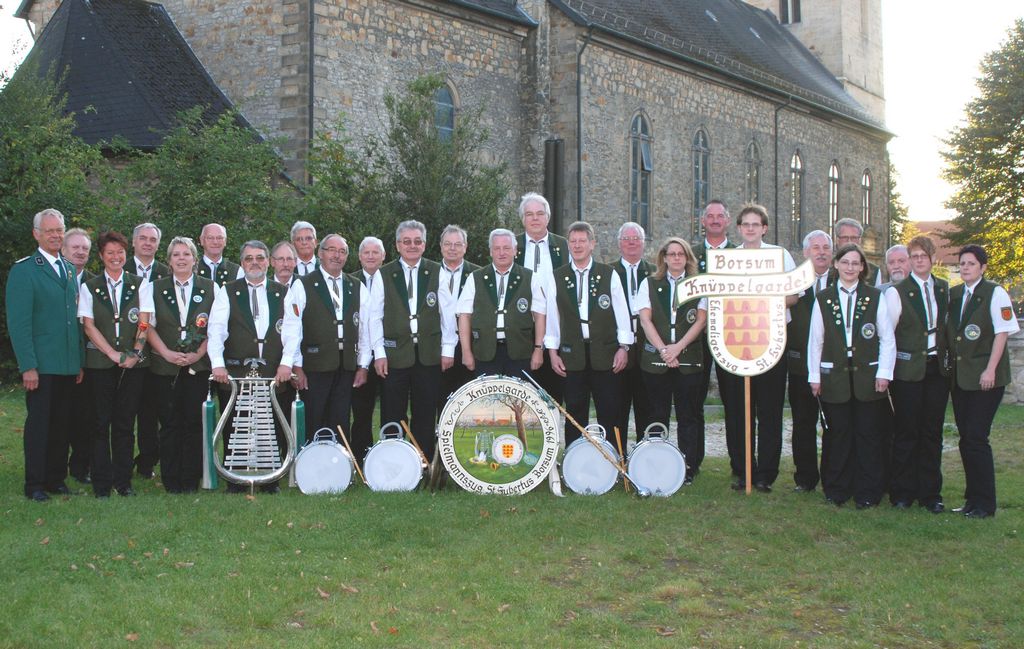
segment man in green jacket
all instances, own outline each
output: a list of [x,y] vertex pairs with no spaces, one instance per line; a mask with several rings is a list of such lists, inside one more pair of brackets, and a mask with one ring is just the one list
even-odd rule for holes
[[7,322],[10,337],[26,391],[27,416],[24,431],[25,478],[24,494],[39,503],[49,499],[48,493],[71,494],[66,484],[68,442],[66,432],[71,411],[67,404],[76,381],[80,379],[83,351],[76,313],[78,289],[73,266],[60,256],[65,232],[64,216],[56,209],[45,209],[33,218],[33,235],[39,245],[35,253],[16,262],[10,272],[6,288]]

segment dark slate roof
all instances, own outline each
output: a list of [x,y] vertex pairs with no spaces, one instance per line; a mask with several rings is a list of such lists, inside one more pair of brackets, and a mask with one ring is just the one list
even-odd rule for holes
[[758,9],[739,0],[549,0],[577,23],[632,40],[718,71],[796,98],[878,129],[884,129],[883,125],[846,92],[841,84],[816,57],[769,12]]
[[68,98],[66,110],[75,113],[76,134],[89,143],[108,141],[120,135],[133,147],[146,150],[158,147],[166,132],[176,124],[176,116],[181,111],[199,105],[208,107],[203,118],[210,120],[232,108],[231,103],[215,84],[189,47],[162,6],[140,0],[64,0],[40,35],[29,55],[42,74],[53,66],[56,73],[66,72],[63,88]]
[[536,26],[538,23],[525,12],[518,4],[517,0],[447,0],[452,4],[478,10],[495,16],[502,17],[519,24],[531,27]]

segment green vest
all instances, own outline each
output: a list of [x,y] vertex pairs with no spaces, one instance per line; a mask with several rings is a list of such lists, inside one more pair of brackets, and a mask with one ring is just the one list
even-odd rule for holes
[[[139,290],[143,282],[142,278],[123,271],[121,278],[121,298],[119,304],[119,318],[114,318],[113,307],[107,285],[107,278],[105,272],[91,278],[83,284],[82,289],[91,293],[93,304],[93,323],[104,338],[118,352],[133,352],[138,326],[140,311]],[[85,345],[85,367],[92,369],[109,369],[116,364],[99,350],[88,338]],[[144,351],[145,359],[135,367],[147,367],[149,362],[149,354]],[[115,325],[119,322],[119,336],[115,336]]]
[[[611,294],[611,282],[614,271],[610,266],[593,261],[589,276],[589,286],[584,288],[584,298],[589,300],[590,361],[592,369],[601,371],[610,370],[618,347],[617,328]],[[553,271],[560,330],[560,345],[558,351],[566,369],[570,371],[582,371],[587,366],[582,328],[577,301],[577,275],[574,264],[570,263]]]
[[[877,289],[860,282],[857,288],[857,298],[854,305],[852,348],[853,356],[848,358],[842,313],[839,300],[847,298],[840,296],[838,283],[818,293],[817,298],[824,325],[824,339],[821,358],[821,399],[829,403],[846,403],[854,396],[860,401],[870,401],[885,398],[885,393],[875,392],[875,380],[880,348],[877,324],[877,313],[881,292]],[[852,376],[853,395],[850,390]]]
[[356,371],[359,334],[360,302],[361,284],[345,274],[341,275],[342,309],[342,322],[338,322],[331,294],[330,284],[318,270],[296,280],[302,283],[306,293],[306,303],[302,316],[303,338],[300,344],[304,370],[319,372],[336,371],[339,365],[337,325],[342,324],[344,339],[343,361],[345,370]]
[[[636,337],[635,342],[630,348],[628,355],[627,368],[636,367],[639,357],[639,351],[643,348],[645,341],[643,328],[639,324],[638,317],[633,315],[634,307],[630,284],[630,278],[621,258],[611,265],[619,276],[630,313],[631,324]],[[637,264],[637,290],[643,280],[656,270],[655,266],[642,258]]]
[[[703,239],[692,246],[692,248],[697,265],[699,273],[707,273],[707,250],[704,239]],[[726,240],[725,248],[728,249],[737,247],[731,242]]]
[[[410,313],[405,271],[399,259],[380,267],[379,278],[383,283],[384,297],[383,326],[386,357],[390,368],[401,369],[412,367],[417,360],[424,366],[440,365],[441,354],[441,333],[440,302],[438,294],[440,267],[438,263],[422,258],[418,265],[416,294],[417,302],[415,313]],[[413,337],[410,324],[412,319],[417,319],[418,329],[417,335]]]
[[217,286],[222,286],[227,283],[235,281],[239,270],[240,266],[222,257],[217,267],[217,271],[216,278],[210,278],[210,270],[201,256],[197,265],[197,272],[199,276],[208,279],[213,279]]
[[[671,292],[668,277],[658,279],[647,277],[652,322],[663,342],[669,344],[671,327],[670,308]],[[676,323],[676,341],[681,340],[696,321],[699,298],[685,302],[678,307]],[[703,361],[703,345],[698,338],[686,348],[678,358],[681,364],[696,364],[692,366],[682,366],[678,368],[681,373],[686,374],[701,372]],[[656,347],[644,339],[640,356],[640,366],[643,371],[654,374],[664,374],[668,368],[663,365],[654,365],[663,362]]]
[[[196,351],[207,337],[207,327],[215,293],[215,286],[212,281],[192,275],[193,284],[191,296],[186,295],[189,301],[185,327],[180,327],[176,291],[173,275],[156,280],[153,284],[153,293],[154,309],[157,322],[155,332],[151,329],[149,335],[158,335],[169,350],[189,353]],[[165,376],[176,376],[180,368],[168,362],[157,354],[153,354],[150,369],[155,374]],[[209,357],[205,355],[190,367],[197,372],[211,370]],[[185,339],[180,338],[182,331],[186,334]]]
[[[963,390],[980,390],[980,375],[987,367],[995,336],[990,314],[991,302],[996,284],[983,278],[975,287],[970,302],[960,319],[965,287],[962,283],[950,290],[948,317],[946,321],[947,363],[957,386]],[[1007,386],[1011,381],[1008,348],[1004,349],[996,368],[994,387]]]
[[[551,232],[548,232],[548,246],[553,270],[569,263],[570,259],[568,251],[568,243],[565,238]],[[517,246],[517,250],[515,259],[515,263],[522,266],[524,262],[528,241],[525,233],[516,234]]]
[[[913,276],[909,276],[889,290],[896,290],[901,300],[901,313],[899,321],[895,328],[895,339],[897,351],[893,378],[903,381],[922,381],[925,376],[927,358],[929,354],[928,343],[927,316],[923,293]],[[933,276],[930,277],[938,310],[935,314],[937,348],[933,350],[941,359],[944,349],[943,335],[937,331],[939,324],[945,321],[949,298],[948,283]]]
[[283,348],[281,338],[281,330],[283,323],[283,303],[287,289],[273,281],[265,280],[269,313],[269,323],[263,339],[263,355],[259,354],[259,339],[254,318],[252,314],[251,291],[245,278],[227,283],[224,289],[228,298],[229,312],[227,328],[228,336],[224,342],[224,358],[225,368],[232,377],[243,377],[248,375],[250,367],[244,364],[247,360],[262,358],[266,364],[257,365],[260,377],[268,378],[273,376],[281,362]]
[[509,359],[514,360],[525,360],[532,355],[534,343],[534,322],[532,310],[532,272],[514,263],[507,274],[506,295],[504,309],[498,310],[498,280],[493,265],[476,270],[472,274],[475,291],[471,324],[472,351],[477,360],[488,362],[495,358],[497,345],[497,322],[499,313],[504,315],[504,333]]
[[[795,304],[789,308],[791,319],[787,326],[787,369],[789,374],[806,377],[808,373],[806,355],[810,330],[810,321],[815,297],[813,288],[808,288]],[[838,274],[833,268],[827,272],[826,287],[835,284]]]

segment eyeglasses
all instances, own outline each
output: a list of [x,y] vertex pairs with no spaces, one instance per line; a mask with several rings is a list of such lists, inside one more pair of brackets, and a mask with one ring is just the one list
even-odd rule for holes
[[303,236],[296,236],[293,240],[297,242],[311,242],[315,241],[315,237],[308,235]]
[[741,223],[738,227],[745,228],[752,228],[765,227],[759,220],[758,222],[753,222]]
[[331,255],[340,254],[348,254],[348,250],[346,248],[334,247],[327,247],[320,249],[324,252]]
[[643,238],[638,236],[624,236],[620,237],[620,241],[627,242],[638,242],[643,241]]
[[410,247],[414,246],[418,247],[424,244],[424,240],[420,238],[412,239],[407,238],[399,240],[399,244],[403,246]]
[[245,256],[242,260],[245,263],[262,262],[267,260],[267,257],[263,255],[255,255],[257,256],[250,255]]
[[[442,247],[447,248],[460,248],[465,246],[465,242],[464,244],[461,240],[458,241],[451,241],[442,243]],[[415,244],[418,245],[420,244]]]
[[837,265],[846,267],[851,268],[858,268],[862,266],[861,260],[844,260],[837,261]]
[[65,234],[65,227],[60,227],[58,228],[53,228],[44,230],[39,228],[33,228],[45,235],[49,236],[59,234]]

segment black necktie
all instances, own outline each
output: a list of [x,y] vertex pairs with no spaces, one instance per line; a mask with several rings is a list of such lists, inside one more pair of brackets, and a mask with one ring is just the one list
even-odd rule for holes
[[637,272],[636,265],[634,264],[630,266],[630,271],[631,275],[630,280],[630,291],[631,297],[636,295],[637,289]]
[[250,284],[251,290],[252,313],[254,320],[257,320],[260,314],[259,309],[257,291],[257,286],[251,285]]
[[841,291],[847,295],[847,311],[846,326],[847,332],[852,332],[853,322],[853,302],[855,290],[851,291],[841,287]]
[[533,270],[535,272],[539,269],[540,247],[540,241],[531,240],[535,247],[534,249]]
[[119,300],[117,294],[117,288],[121,285],[122,281],[113,282],[108,278],[110,297],[113,309],[113,314],[116,320],[119,316]]
[[583,285],[583,279],[585,270],[577,270],[578,276],[577,294],[578,302],[579,307],[582,305],[584,292]]

